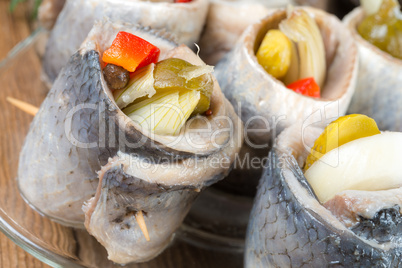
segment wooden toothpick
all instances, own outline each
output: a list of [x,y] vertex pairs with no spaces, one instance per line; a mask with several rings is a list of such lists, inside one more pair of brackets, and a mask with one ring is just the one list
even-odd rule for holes
[[13,105],[25,112],[31,115],[35,116],[39,109],[39,108],[32,105],[23,101],[10,97],[6,97],[7,101],[11,103]]
[[135,217],[138,224],[147,241],[150,241],[150,239],[146,224],[144,218],[143,213],[144,212],[140,211],[136,213]]

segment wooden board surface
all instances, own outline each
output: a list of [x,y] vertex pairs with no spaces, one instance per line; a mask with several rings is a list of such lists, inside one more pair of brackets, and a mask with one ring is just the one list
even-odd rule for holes
[[[25,14],[26,10],[23,6],[19,7],[12,15],[9,11],[9,0],[0,0],[0,37],[0,59],[4,58],[9,50],[20,41],[29,36],[30,32]],[[0,233],[0,267],[16,267],[20,268],[29,267],[49,267],[26,252],[15,244],[2,233]],[[1,92],[1,106],[6,105],[4,101],[4,97],[7,93],[10,94],[10,92]]]

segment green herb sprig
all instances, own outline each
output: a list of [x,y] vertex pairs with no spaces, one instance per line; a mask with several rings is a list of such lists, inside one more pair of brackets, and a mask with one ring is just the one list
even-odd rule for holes
[[[34,0],[34,7],[32,13],[32,18],[37,18],[38,13],[38,9],[42,1],[43,0]],[[13,13],[18,5],[18,4],[28,1],[26,0],[11,0],[10,4],[9,9]]]

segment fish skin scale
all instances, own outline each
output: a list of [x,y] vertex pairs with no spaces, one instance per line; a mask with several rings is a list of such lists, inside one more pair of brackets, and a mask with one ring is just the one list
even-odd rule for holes
[[[99,57],[96,52],[85,53],[84,60],[78,51],[72,57],[45,100],[32,123],[21,153],[18,175],[19,186],[23,195],[36,207],[42,212],[56,219],[69,214],[69,220],[83,222],[84,213],[79,209],[80,205],[67,206],[69,202],[76,200],[84,201],[90,198],[97,186],[97,178],[96,171],[100,169],[101,164],[98,160],[99,151],[98,147],[90,149],[78,148],[70,143],[65,134],[65,128],[66,116],[72,107],[79,104],[88,103],[97,104],[99,97],[100,85],[94,81],[100,77],[95,74],[100,73],[100,67],[95,68],[85,63],[92,61],[98,61]],[[97,140],[98,128],[98,115],[96,111],[86,109],[77,111],[73,118],[70,134],[83,142]],[[85,93],[81,92],[82,88],[85,88]],[[74,179],[78,177],[83,178],[80,180]],[[78,80],[74,77],[82,77]]]
[[[277,153],[274,149],[269,158],[270,164],[264,172],[259,184],[258,189],[247,232],[245,256],[245,267],[323,267],[327,266],[334,267],[400,267],[402,263],[400,259],[402,250],[400,245],[388,251],[368,245],[352,233],[339,230],[322,221],[319,215],[315,215],[314,211],[302,207],[289,187],[283,176],[282,170],[278,168],[273,169],[269,167],[277,167]],[[296,232],[286,232],[290,220],[294,220]],[[287,221],[279,220],[273,222],[269,219],[275,214],[287,214],[275,216],[279,219],[283,219],[287,217]],[[272,198],[271,196],[279,193],[282,197]],[[270,203],[272,200],[283,200],[277,203]],[[292,206],[287,206],[287,202],[292,202]],[[282,233],[286,233],[286,237],[280,237]],[[260,227],[265,225],[262,231]],[[271,192],[266,190],[272,188]]]

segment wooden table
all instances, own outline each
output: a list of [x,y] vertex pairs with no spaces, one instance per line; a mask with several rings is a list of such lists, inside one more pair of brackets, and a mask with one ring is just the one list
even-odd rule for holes
[[[190,245],[182,241],[178,241],[156,259],[151,262],[139,265],[137,267],[146,267],[150,268],[157,267],[242,267],[242,255],[238,254],[226,253],[198,248]],[[24,4],[20,4],[13,14],[9,10],[9,4],[10,0],[0,0],[0,60],[4,58],[11,49],[19,42],[31,34],[27,17],[28,7]],[[0,232],[0,267],[49,267],[20,248]],[[8,105],[5,100],[6,95],[27,100],[34,105],[39,105],[47,93],[39,94],[35,94],[35,92],[22,92],[16,85],[14,89],[9,87],[0,91],[0,101],[1,105]],[[10,124],[23,123],[27,126],[33,117],[20,113],[18,117],[11,120]],[[40,62],[34,54],[29,56],[29,65],[36,70],[41,70]],[[1,141],[5,143],[10,141]]]
[[[20,41],[30,35],[29,25],[26,18],[26,10],[23,5],[16,10],[12,15],[9,11],[9,0],[0,0],[0,59],[4,58],[9,50]],[[49,267],[32,256],[19,247],[10,240],[2,233],[0,233],[0,267],[41,267]]]

